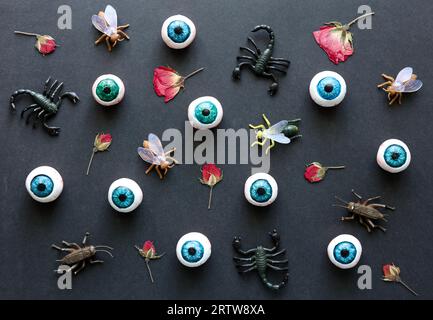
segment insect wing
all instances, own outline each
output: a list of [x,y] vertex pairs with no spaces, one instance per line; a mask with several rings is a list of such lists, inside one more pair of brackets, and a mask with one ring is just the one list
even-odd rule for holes
[[403,92],[409,93],[418,91],[422,86],[423,84],[421,80],[415,79],[416,80],[411,80],[407,81],[404,85]]
[[104,15],[107,22],[110,28],[110,29],[114,29],[114,31],[117,31],[117,13],[115,9],[110,5],[107,5],[105,9]]
[[264,131],[263,136],[269,139],[277,142],[281,144],[289,144],[291,141],[291,139],[287,137],[282,133],[272,134],[265,132]]
[[411,79],[413,72],[413,68],[409,67],[405,67],[399,72],[395,80],[393,85],[396,89],[398,91],[401,89],[403,89],[403,86],[404,82],[408,81]]
[[138,147],[137,150],[138,153],[143,160],[151,164],[159,165],[161,162],[159,158],[149,149],[140,147]]
[[269,134],[273,135],[281,133],[284,128],[288,125],[288,120],[283,120],[279,122],[272,126],[269,129],[263,130]]
[[108,27],[106,21],[101,17],[97,15],[93,15],[92,18],[92,23],[96,29],[105,34],[109,36],[110,36],[113,34],[111,28]]
[[161,160],[159,161],[163,161],[166,159],[165,156],[164,150],[161,142],[159,138],[154,134],[150,133],[148,136],[149,147],[154,154]]

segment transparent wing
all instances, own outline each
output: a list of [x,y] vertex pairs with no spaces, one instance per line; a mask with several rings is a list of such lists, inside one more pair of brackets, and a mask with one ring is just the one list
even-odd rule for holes
[[104,15],[107,22],[109,26],[115,30],[117,29],[117,13],[115,9],[110,5],[107,5],[105,9]]
[[288,124],[288,120],[283,120],[279,122],[269,128],[270,129],[263,130],[268,132],[268,134],[277,134],[281,133],[285,126],[286,127]]
[[402,92],[410,93],[411,92],[415,92],[419,90],[422,86],[423,85],[422,81],[416,79],[414,80],[410,80],[405,83],[403,87],[403,91]]
[[405,67],[399,72],[395,80],[395,86],[397,87],[401,85],[405,82],[411,79],[411,77],[413,73],[413,68],[409,67]]
[[151,164],[159,165],[161,162],[159,158],[150,150],[146,148],[140,147],[138,147],[137,150],[138,153],[143,160]]
[[150,133],[148,136],[148,140],[150,149],[158,156],[163,156],[164,154],[164,150],[161,143],[160,139],[154,134]]
[[112,35],[112,31],[111,30],[107,25],[106,21],[101,17],[97,15],[92,15],[92,23],[96,29],[97,29],[101,32],[107,35]]
[[282,133],[274,134],[268,134],[270,133],[266,132],[267,131],[263,132],[263,136],[271,140],[273,140],[279,143],[284,144],[289,144],[291,141],[291,139],[287,137]]

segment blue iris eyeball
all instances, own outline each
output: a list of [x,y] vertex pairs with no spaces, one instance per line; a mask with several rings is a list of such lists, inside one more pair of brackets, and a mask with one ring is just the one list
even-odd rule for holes
[[163,40],[170,48],[177,49],[181,49],[185,48],[190,45],[193,41],[196,35],[196,28],[193,22],[188,18],[182,15],[175,15],[166,19],[162,25],[161,34]]
[[347,88],[346,83],[343,77],[337,73],[332,71],[322,71],[314,76],[310,83],[309,89],[310,95],[313,101],[320,106],[325,107],[332,107],[340,104],[343,100],[346,94]]
[[333,264],[339,268],[344,269],[349,269],[355,267],[358,263],[361,257],[362,251],[362,247],[360,241],[355,237],[351,235],[347,234],[343,234],[338,236],[331,240],[327,248],[328,257]]
[[411,161],[411,155],[410,151],[408,147],[405,143],[400,140],[396,139],[388,139],[381,144],[378,150],[376,158],[378,165],[384,170],[391,173],[397,173],[405,170],[409,165]]
[[47,166],[40,166],[31,171],[28,175],[25,182],[26,188],[31,197],[35,200],[42,203],[46,203],[51,202],[55,200],[59,197],[62,192],[63,188],[63,180],[59,172],[55,169],[51,167]]
[[143,198],[143,194],[141,189],[139,185],[134,181],[130,179],[126,178],[122,178],[113,182],[109,188],[108,193],[108,200],[112,208],[119,212],[123,213],[127,213],[131,212],[137,208],[141,203]]
[[277,183],[274,178],[270,175],[266,173],[256,173],[248,178],[245,183],[244,188],[244,194],[247,201],[256,206],[267,206],[274,202],[278,194],[278,187]]
[[192,232],[182,236],[179,240],[176,247],[176,253],[177,257],[181,264],[188,267],[197,267],[205,263],[209,258],[211,254],[211,244],[209,240],[206,236],[201,233],[197,232]]
[[201,130],[214,128],[219,125],[222,120],[223,116],[223,109],[221,104],[216,98],[209,96],[205,96],[198,98],[191,102],[188,108],[188,115],[189,121],[193,128]]

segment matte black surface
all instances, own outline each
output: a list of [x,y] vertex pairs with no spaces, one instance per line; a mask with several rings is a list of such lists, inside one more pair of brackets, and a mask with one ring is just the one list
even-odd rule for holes
[[[0,7],[2,38],[0,70],[1,77],[0,140],[1,145],[0,298],[184,299],[306,299],[331,298],[354,299],[412,299],[413,295],[398,285],[380,281],[382,263],[394,262],[402,268],[402,277],[424,298],[433,298],[432,257],[432,207],[433,189],[431,177],[432,139],[432,5],[431,1],[370,1],[375,13],[372,31],[353,28],[355,53],[347,62],[334,66],[315,42],[311,33],[329,20],[348,21],[357,16],[357,8],[367,1],[203,1],[109,1],[117,10],[120,23],[129,23],[130,42],[124,41],[110,54],[103,45],[95,47],[93,43],[99,34],[91,24],[90,16],[106,6],[106,1],[43,1],[2,1]],[[243,197],[243,185],[252,168],[248,165],[223,165],[225,180],[214,188],[213,210],[206,210],[209,189],[199,183],[200,165],[176,166],[162,183],[156,175],[145,176],[145,165],[135,151],[150,131],[159,135],[167,128],[183,129],[188,103],[202,95],[215,95],[223,104],[225,116],[219,128],[245,128],[250,123],[259,123],[261,113],[266,113],[272,122],[300,117],[302,138],[288,146],[278,146],[272,152],[271,173],[279,183],[280,195],[272,206],[262,209],[251,207]],[[267,233],[275,227],[281,232],[282,246],[288,249],[290,276],[288,286],[276,293],[266,289],[255,273],[239,276],[233,266],[231,240],[234,235],[242,235],[245,247],[270,244]],[[230,80],[240,46],[246,44],[249,31],[257,24],[271,24],[276,34],[275,56],[289,58],[292,63],[287,76],[281,77],[279,94],[271,98],[266,91],[270,82],[243,71],[241,82]],[[65,100],[60,111],[51,123],[63,127],[59,138],[50,137],[40,128],[33,130],[19,118],[19,112],[31,101],[26,98],[19,99],[17,113],[10,113],[9,95],[19,87],[40,90],[48,75],[65,82],[65,89],[77,92],[82,100],[76,106]],[[72,291],[59,291],[53,270],[60,255],[49,246],[62,240],[80,241],[87,230],[92,233],[91,243],[113,245],[115,256],[103,265],[90,266],[74,279]],[[383,201],[398,208],[389,217],[386,235],[379,231],[370,234],[356,222],[339,222],[345,211],[331,206],[335,194],[350,200],[352,187],[364,196],[383,195]],[[373,272],[373,290],[358,290],[356,269],[345,271],[333,267],[326,256],[326,246],[333,237],[342,233],[351,233],[362,241],[364,252],[360,263],[371,265]],[[338,71],[348,82],[348,93],[342,105],[334,110],[321,110],[309,99],[308,86],[311,78],[322,69]],[[30,170],[41,165],[50,165],[59,170],[65,181],[64,192],[56,202],[46,205],[35,203],[25,191],[24,181]],[[382,80],[381,73],[395,74],[404,66],[412,66],[425,85],[417,94],[403,97],[403,105],[388,107],[385,94],[375,88]],[[185,269],[176,259],[175,246],[180,236],[191,231],[202,231],[212,241],[212,257],[200,269]],[[203,65],[207,70],[188,80],[184,91],[168,105],[152,91],[152,70],[159,65],[171,65],[184,75]],[[107,190],[113,180],[126,176],[138,181],[144,193],[143,203],[133,215],[121,215],[113,211],[107,201]],[[198,33],[195,41],[187,50],[173,51],[161,41],[160,28],[165,18],[178,12],[189,17],[196,23]],[[388,138],[398,138],[408,143],[414,161],[404,173],[393,175],[382,171],[374,161],[378,146]],[[94,80],[103,73],[114,73],[125,81],[126,97],[121,105],[110,109],[95,105],[90,89]],[[33,47],[34,39],[13,35],[14,29],[51,34],[61,46],[51,56],[42,57]],[[304,163],[319,161],[328,165],[347,165],[347,170],[329,173],[325,181],[312,186],[303,179]],[[132,246],[153,239],[158,251],[168,253],[163,259],[151,265],[157,283],[150,285],[144,262]],[[101,131],[111,132],[114,138],[110,151],[96,155],[90,176],[84,176],[95,134]],[[72,30],[57,30],[57,7],[69,3],[73,12]],[[267,35],[260,32],[253,36],[262,47],[267,42]]]

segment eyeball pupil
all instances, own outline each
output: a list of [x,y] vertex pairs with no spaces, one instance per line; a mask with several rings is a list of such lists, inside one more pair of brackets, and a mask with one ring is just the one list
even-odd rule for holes
[[174,31],[177,35],[181,34],[183,31],[182,27],[179,26],[175,28]]
[[327,92],[329,93],[333,91],[333,85],[331,84],[326,84],[324,88],[326,92]]
[[257,189],[258,196],[259,195],[264,195],[266,192],[267,191],[263,188],[261,187]]
[[120,196],[118,197],[121,202],[124,202],[127,198],[125,194],[120,194],[122,195],[118,195]]
[[46,185],[42,183],[38,184],[37,187],[38,191],[42,192],[45,191],[46,187]]
[[204,116],[208,116],[210,114],[210,110],[208,109],[203,109],[202,112],[203,117]]
[[195,255],[196,253],[196,249],[192,247],[191,246],[188,250],[188,253],[191,255]]
[[108,87],[104,87],[103,91],[105,92],[103,93],[110,94],[111,93],[111,89]]
[[349,251],[346,249],[342,249],[340,253],[343,258],[345,258],[349,255]]

